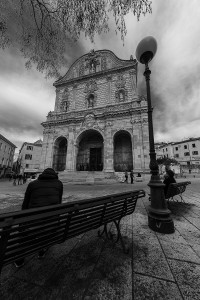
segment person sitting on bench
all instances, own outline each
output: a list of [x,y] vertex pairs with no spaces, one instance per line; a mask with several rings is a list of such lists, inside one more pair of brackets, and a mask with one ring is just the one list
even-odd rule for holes
[[164,191],[165,196],[166,198],[168,188],[169,188],[170,183],[176,183],[176,181],[174,177],[174,175],[175,175],[173,171],[169,169],[167,169],[166,172],[165,178],[163,182],[165,184]]
[[[58,178],[58,176],[56,172],[52,168],[48,168],[43,171],[43,173],[39,175],[38,179],[35,180],[29,183],[26,190],[23,203],[22,206],[22,210],[27,209],[41,207],[51,205],[61,204],[62,200],[63,188],[63,184]],[[15,267],[20,267],[24,265],[24,259],[20,259],[15,262]],[[38,258],[43,258],[47,249],[41,249],[38,254]]]

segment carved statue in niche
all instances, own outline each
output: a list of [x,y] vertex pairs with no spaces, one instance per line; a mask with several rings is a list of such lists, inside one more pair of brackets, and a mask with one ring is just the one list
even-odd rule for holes
[[88,97],[88,108],[93,108],[94,106],[94,95],[92,94],[91,93]]
[[69,101],[63,101],[62,111],[63,110],[64,111],[68,111],[68,105],[69,107],[68,102]]
[[116,101],[118,102],[122,102],[127,101],[127,91],[124,89],[120,89],[115,92]]
[[125,97],[124,92],[125,91],[121,90],[119,92],[119,101],[122,102],[125,100],[124,97],[125,99],[124,95]]

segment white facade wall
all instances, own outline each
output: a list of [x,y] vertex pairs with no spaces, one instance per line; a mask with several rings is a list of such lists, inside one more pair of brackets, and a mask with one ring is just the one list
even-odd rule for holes
[[36,145],[32,143],[24,143],[21,148],[19,153],[18,162],[19,162],[21,167],[20,170],[21,173],[32,169],[39,169],[42,150],[42,145]]
[[200,165],[200,138],[192,138],[179,142],[175,142],[162,145],[156,148],[156,151],[157,157],[167,157],[176,159],[181,165]]
[[4,175],[8,170],[11,171],[13,164],[13,160],[16,146],[13,144],[11,142],[1,135],[0,136],[0,176]]

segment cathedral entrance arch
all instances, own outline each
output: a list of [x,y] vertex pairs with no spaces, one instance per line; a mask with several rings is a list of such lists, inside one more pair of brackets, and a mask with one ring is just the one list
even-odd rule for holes
[[127,131],[123,130],[116,132],[113,139],[114,145],[114,171],[118,172],[131,171],[133,168],[133,164],[132,147],[131,136]]
[[53,156],[53,166],[54,170],[59,171],[64,171],[65,169],[66,164],[67,148],[67,139],[64,137],[60,137],[55,141],[54,145]]
[[103,144],[103,138],[101,134],[97,131],[93,129],[92,129],[84,131],[78,138],[77,143],[78,148],[77,161],[76,167],[77,171],[102,171],[103,169],[103,157],[104,153]]

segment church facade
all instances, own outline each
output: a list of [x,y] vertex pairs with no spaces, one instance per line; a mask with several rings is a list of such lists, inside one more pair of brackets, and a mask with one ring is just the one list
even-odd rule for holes
[[46,121],[41,124],[44,128],[43,135],[43,143],[40,168],[52,167],[57,171],[94,171],[115,172],[129,171],[133,169],[135,171],[145,171],[149,170],[149,147],[148,130],[147,103],[145,98],[137,95],[137,61],[131,57],[129,61],[120,59],[112,52],[108,50],[102,50],[96,51],[92,50],[75,61],[64,76],[58,79],[54,84],[56,91],[56,98],[54,111],[48,113]]

